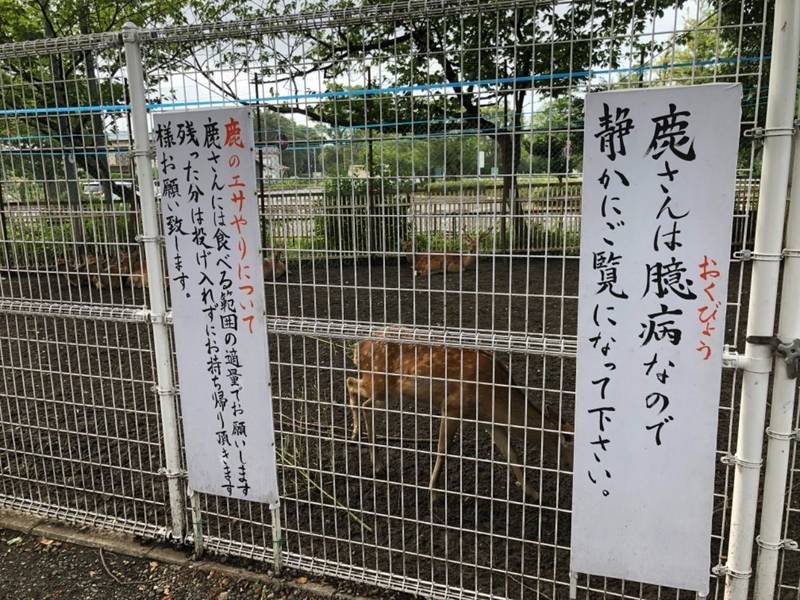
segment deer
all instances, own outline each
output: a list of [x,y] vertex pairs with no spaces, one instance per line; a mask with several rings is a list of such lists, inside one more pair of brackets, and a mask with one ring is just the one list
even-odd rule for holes
[[277,280],[284,276],[287,272],[285,263],[282,259],[282,251],[273,251],[270,257],[264,258],[263,263],[264,280]]
[[128,281],[133,288],[147,289],[149,285],[149,280],[146,261],[142,260],[141,254],[137,254],[129,259],[129,270]]
[[99,289],[103,289],[107,287],[119,286],[124,287],[126,280],[130,279],[131,266],[138,257],[136,259],[131,253],[125,252],[121,252],[118,256],[108,261],[101,260],[98,264],[97,272],[92,274],[90,278],[93,286]]
[[81,283],[82,260],[71,260],[65,257],[62,257],[56,260],[55,265],[57,271],[63,271],[67,278],[68,283],[72,287],[78,287]]
[[79,259],[72,261],[66,258],[61,258],[56,261],[56,268],[65,271],[70,285],[78,287],[87,282],[93,287],[100,290],[117,285],[123,286],[127,280],[133,287],[147,288],[148,280],[146,266],[137,252],[131,253],[121,252],[118,256],[107,261],[100,256],[91,254]]
[[124,252],[120,253],[116,260],[109,262],[106,269],[107,274],[104,278],[112,284],[117,284],[124,288],[126,281],[131,287],[145,289],[148,287],[148,276],[146,264],[138,250],[130,253]]
[[65,257],[58,259],[55,264],[57,270],[65,270],[70,287],[80,287],[84,282],[88,281],[91,285],[97,289],[102,289],[106,286],[100,273],[105,269],[105,262],[99,257],[95,255],[88,255],[82,259],[78,258],[74,260],[70,260]]
[[476,263],[477,253],[478,239],[468,235],[464,238],[467,240],[466,248],[466,252],[462,253],[447,253],[445,256],[445,267],[448,272],[459,272],[464,271]]
[[[523,428],[529,428],[529,437],[538,438],[542,433],[537,424],[543,420],[548,431],[559,432],[559,422],[544,415],[540,407],[528,400],[518,388],[512,387],[509,367],[489,352],[442,346],[427,346],[400,342],[363,340],[354,345],[352,359],[358,369],[359,377],[348,377],[346,383],[353,425],[351,439],[360,437],[361,411],[385,407],[387,402],[399,405],[402,397],[413,398],[419,411],[430,414],[435,408],[441,413],[436,458],[429,485],[432,496],[436,496],[445,456],[457,433],[462,419],[477,419],[490,425],[497,447],[505,457],[525,497],[534,501],[539,498],[537,491],[525,481],[519,459],[510,442],[524,440]],[[570,469],[572,462],[572,440],[563,433],[558,433],[558,445],[562,451],[562,463]],[[368,415],[365,420],[372,464],[375,468],[375,446],[374,431]]]
[[479,240],[489,231],[483,233],[477,238],[465,232],[466,245],[465,252],[461,253],[453,252],[442,252],[436,253],[428,252],[417,255],[414,251],[412,240],[407,240],[402,244],[402,249],[407,255],[407,259],[413,267],[415,276],[437,274],[447,272],[459,272],[464,271],[476,263]]

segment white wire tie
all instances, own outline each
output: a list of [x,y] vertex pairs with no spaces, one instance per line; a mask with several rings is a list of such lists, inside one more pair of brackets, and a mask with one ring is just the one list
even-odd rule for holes
[[727,565],[717,565],[711,568],[711,573],[718,577],[722,577],[729,576],[736,579],[749,579],[752,574],[752,570],[740,571],[733,569]]
[[188,474],[186,470],[168,471],[166,467],[161,467],[157,472],[157,474],[164,477],[168,479],[178,479],[187,477]]
[[741,356],[733,345],[726,344],[723,346],[722,367],[724,368],[739,369]]
[[151,242],[163,242],[164,236],[158,234],[154,235],[137,234],[135,237],[135,241],[144,243]]
[[155,324],[168,324],[168,317],[167,313],[155,313],[151,311],[148,316],[149,322]]
[[777,262],[781,261],[784,255],[783,253],[778,254],[764,253],[760,253],[745,249],[733,252],[733,258],[743,261],[754,261]]
[[151,388],[159,397],[163,397],[174,396],[176,392],[176,388],[174,386],[170,387],[162,387],[155,385]]
[[760,535],[756,537],[756,544],[760,547],[768,550],[777,551],[784,549],[785,550],[796,550],[800,547],[796,541],[791,539],[784,539],[777,542],[767,542],[761,539]]
[[792,136],[797,129],[798,122],[795,120],[791,127],[773,127],[769,128],[761,127],[755,127],[744,131],[745,138],[762,139],[767,137],[784,136]]
[[796,441],[800,440],[800,429],[796,429],[790,432],[778,432],[767,426],[766,431],[767,437],[778,440],[789,441]]
[[739,466],[746,469],[760,469],[762,465],[763,460],[754,461],[750,461],[740,458],[735,455],[728,453],[720,458],[720,463],[730,466],[732,465]]
[[140,156],[143,156],[147,158],[154,159],[156,158],[156,153],[154,149],[149,147],[141,149],[142,148],[134,148],[128,151],[123,153],[126,158],[132,158],[134,159]]
[[723,353],[722,364],[723,368],[730,368],[752,373],[770,373],[772,370],[773,362],[772,357],[766,358],[756,358],[743,354],[738,353],[735,348],[726,344],[723,348]]

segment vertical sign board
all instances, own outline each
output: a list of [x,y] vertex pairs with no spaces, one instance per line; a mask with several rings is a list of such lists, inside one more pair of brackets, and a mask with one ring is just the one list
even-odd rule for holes
[[265,306],[256,187],[253,128],[250,111],[244,108],[154,113],[155,139],[172,308],[189,483],[193,490],[233,498],[278,504],[278,495],[269,369],[265,322]]
[[587,95],[584,143],[584,170],[580,267],[571,569],[575,571],[704,592],[708,589],[716,438],[742,86],[735,84],[710,85],[596,93]]

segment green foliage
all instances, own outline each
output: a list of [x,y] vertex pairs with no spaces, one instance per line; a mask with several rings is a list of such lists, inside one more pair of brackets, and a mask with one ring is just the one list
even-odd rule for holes
[[[0,43],[119,31],[127,21],[142,27],[158,27],[218,21],[224,18],[255,16],[255,9],[248,0],[138,0],[134,3],[127,0],[0,0]],[[52,114],[22,115],[18,118],[0,120],[0,138],[14,140],[13,150],[6,147],[3,154],[10,156],[10,174],[29,178],[33,172],[37,181],[63,179],[71,197],[79,198],[78,181],[82,176],[92,180],[112,181],[105,191],[110,204],[113,192],[133,203],[133,191],[114,182],[106,153],[94,149],[106,146],[106,133],[114,130],[116,117],[96,112],[85,112],[77,114]],[[8,59],[0,62],[0,106],[19,109],[80,106],[84,107],[125,101],[123,70],[124,54],[117,48],[99,51],[48,53],[20,60]],[[192,64],[196,57],[191,43],[152,44],[148,49],[146,70],[152,91],[157,87],[159,72],[163,80],[167,73]]]
[[323,247],[331,250],[364,252],[369,251],[383,253],[397,251],[407,234],[408,222],[406,216],[409,200],[408,194],[402,191],[403,183],[395,178],[373,179],[346,178],[325,181],[325,191],[321,196],[315,212],[315,237],[323,241]]
[[522,142],[531,155],[531,162],[530,172],[541,172],[553,174],[560,180],[567,176],[574,169],[580,170],[582,164],[584,104],[583,98],[565,95],[546,102],[544,109],[533,114],[531,128],[534,132],[528,144],[527,139]]
[[561,224],[549,228],[541,223],[534,223],[529,225],[532,245],[535,250],[542,251],[546,250],[550,253],[559,254],[563,251],[564,255],[579,255],[580,235],[579,231],[565,231]]
[[[525,138],[523,113],[535,93],[551,99],[563,96],[583,82],[591,68],[600,64],[613,68],[631,62],[631,48],[617,41],[644,33],[651,19],[684,4],[685,0],[656,0],[647,3],[587,2],[558,3],[538,2],[526,7],[468,12],[455,16],[424,18],[318,32],[314,57],[324,68],[330,82],[340,82],[356,73],[361,80],[370,79],[370,85],[350,89],[351,94],[326,99],[319,108],[302,112],[336,128],[337,141],[350,142],[350,147],[329,149],[326,165],[334,165],[337,174],[345,172],[349,163],[362,164],[368,130],[382,134],[385,154],[396,173],[420,177],[479,174],[474,164],[479,151],[494,148],[494,156],[487,156],[487,167],[496,165],[508,188],[522,165],[543,170],[566,172],[569,167],[557,164],[569,142],[574,163],[580,136],[548,135],[534,140],[536,148],[530,153]],[[377,88],[426,86],[425,95],[404,90],[391,93],[362,94],[363,87]],[[572,73],[568,79],[526,80],[528,75],[543,73]],[[399,150],[399,137],[413,138],[410,149]],[[644,46],[653,52],[659,43],[644,35]],[[346,92],[340,83],[330,84],[326,91]],[[460,81],[485,81],[480,85],[462,86]],[[340,0],[336,6],[352,6],[352,0]],[[416,144],[420,135],[426,143]]]
[[[276,146],[280,149],[281,164],[285,169],[284,176],[290,178],[311,178],[315,172],[321,169],[318,158],[325,140],[324,132],[317,128],[304,125],[296,122],[282,115],[265,110],[259,110],[254,118],[256,123],[256,139],[258,143]],[[277,180],[270,180],[270,185]]]
[[468,242],[467,233],[462,237],[458,236],[446,235],[440,232],[432,233],[417,233],[414,237],[414,241],[413,248],[415,252],[454,252],[465,251]]
[[[579,197],[581,179],[570,179],[568,184],[560,183],[557,177],[529,177],[519,176],[517,180],[517,191],[520,198],[559,199],[568,193]],[[435,181],[418,187],[432,194],[455,195],[466,193],[471,195],[482,194],[498,195],[504,183],[500,177],[493,178],[478,178],[450,179]]]
[[[741,83],[743,87],[742,112],[742,122],[756,122],[763,125],[765,116],[766,89],[760,89],[759,84],[766,86],[769,61],[763,61],[763,75],[759,77],[759,69],[737,64],[738,57],[757,57],[767,52],[761,48],[761,27],[730,27],[746,18],[740,11],[752,14],[763,12],[764,7],[757,9],[753,0],[731,2],[719,12],[712,7],[698,18],[687,18],[684,25],[686,31],[673,38],[674,49],[656,62],[664,68],[656,72],[661,83],[688,85],[728,81]],[[753,140],[743,136],[744,127],[740,135],[738,167],[746,170],[750,165]],[[755,157],[754,170],[760,169],[759,158]]]
[[129,215],[125,212],[123,204],[115,206],[114,211],[107,215],[102,214],[108,210],[107,205],[93,207],[86,205],[85,210],[94,216],[88,217],[80,216],[84,240],[82,244],[77,243],[72,219],[66,216],[57,218],[44,216],[40,217],[6,218],[6,230],[8,242],[5,246],[6,258],[10,266],[28,266],[36,264],[51,264],[58,258],[68,255],[74,257],[80,254],[93,254],[102,256],[118,243],[118,232],[127,232]]
[[362,195],[373,194],[387,196],[401,194],[406,194],[412,190],[412,182],[407,178],[395,177],[384,175],[380,177],[365,178],[355,177],[329,178],[324,180],[323,187],[325,195],[332,196]]

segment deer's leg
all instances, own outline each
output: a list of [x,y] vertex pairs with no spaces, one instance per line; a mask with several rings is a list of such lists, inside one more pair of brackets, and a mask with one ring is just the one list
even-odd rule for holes
[[360,432],[360,421],[361,391],[360,380],[353,377],[347,377],[347,387],[349,399],[349,406],[353,423],[351,437],[351,439],[356,439]]
[[526,432],[520,427],[512,428],[511,437],[517,439],[519,443],[528,447],[541,447],[543,452],[542,461],[546,460],[555,464],[560,455],[560,466],[568,470],[572,469],[573,450],[572,437],[568,434],[572,431],[568,424],[564,426],[564,433],[556,433],[560,426],[559,419],[543,416],[541,411],[531,406],[516,406],[513,412],[513,423],[519,425],[525,424]]
[[534,501],[538,499],[538,491],[534,489],[531,485],[525,483],[525,476],[524,472],[520,466],[520,461],[515,451],[510,442],[508,432],[508,427],[503,425],[493,425],[493,432],[495,443],[505,457],[509,461],[509,465],[520,487],[522,488],[527,499]]
[[347,385],[349,397],[349,404],[353,420],[353,426],[351,439],[356,439],[360,433],[361,417],[361,411],[366,409],[367,413],[364,417],[364,423],[369,443],[370,458],[373,468],[376,469],[376,455],[374,429],[372,420],[374,417],[374,403],[372,395],[368,394],[363,385],[363,381],[352,377],[347,378]]
[[443,466],[445,456],[460,425],[460,417],[455,414],[451,414],[444,412],[440,419],[439,434],[437,452],[437,458],[431,475],[430,484],[431,496],[435,497],[438,495],[436,491]]
[[374,417],[375,414],[373,398],[369,396],[360,407],[367,410],[364,419],[369,447],[369,452],[373,470],[377,472],[375,436]]

